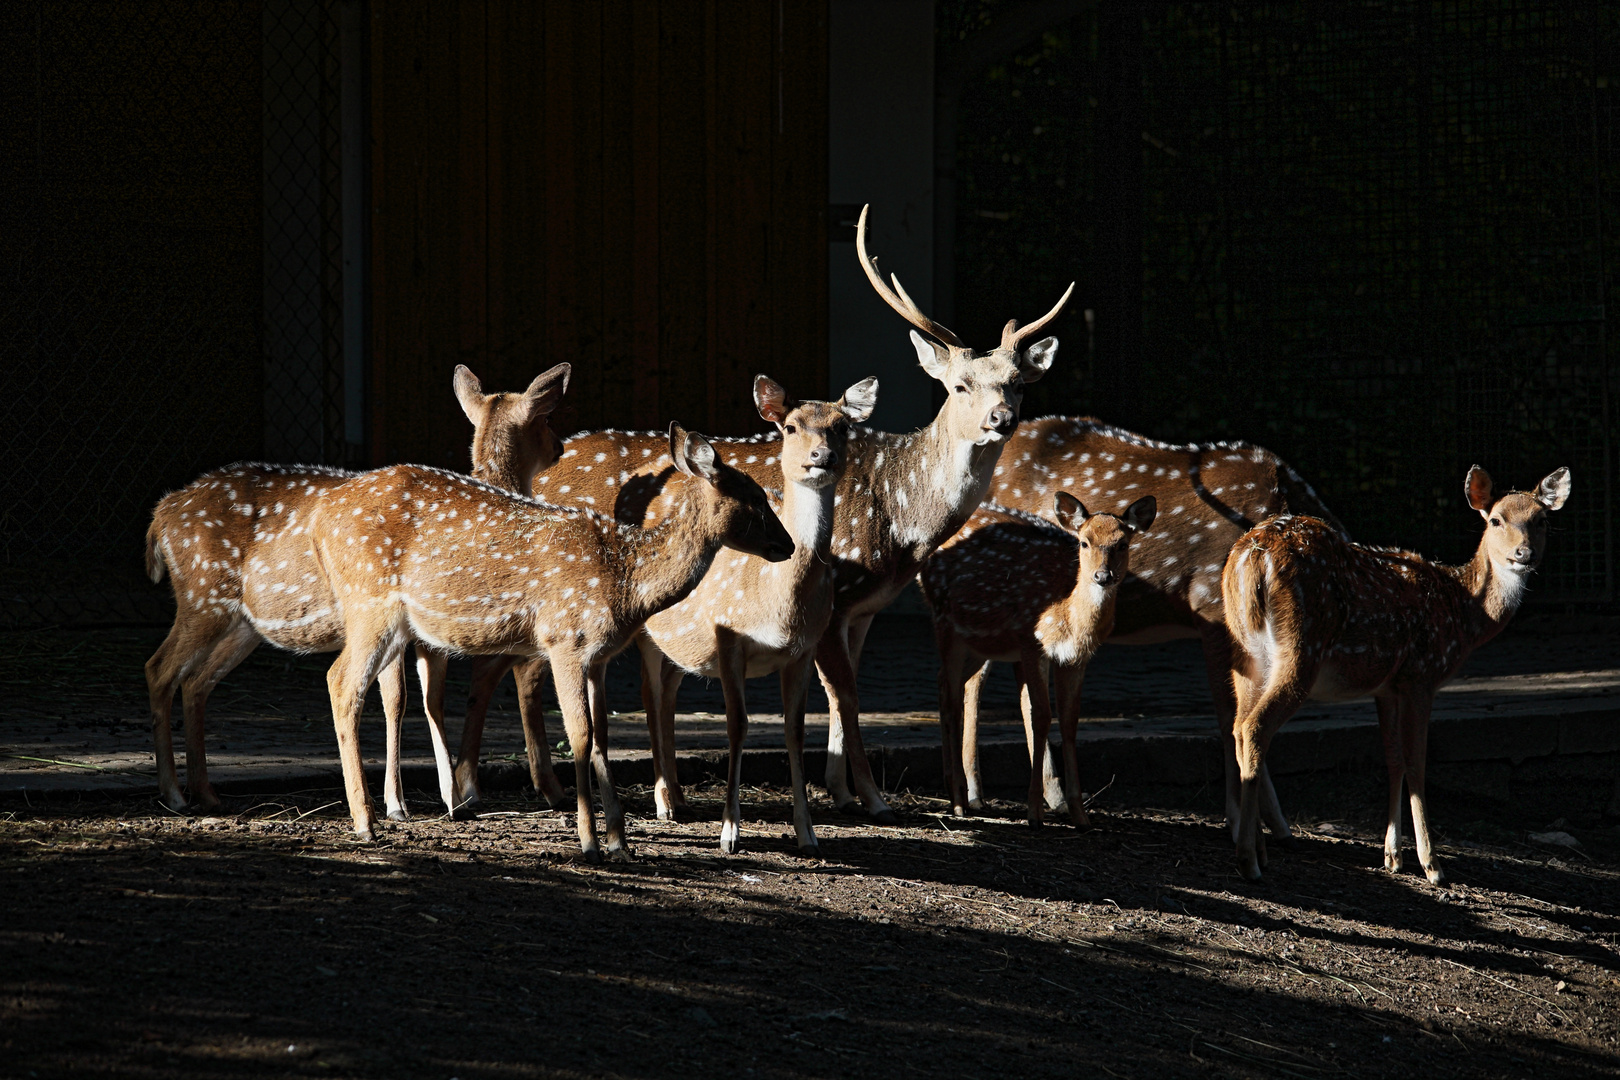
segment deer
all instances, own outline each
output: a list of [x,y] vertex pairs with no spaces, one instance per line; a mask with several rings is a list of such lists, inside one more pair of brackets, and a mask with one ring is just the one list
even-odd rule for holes
[[1143,495],[1119,514],[1091,513],[1071,494],[1061,490],[1053,495],[1053,513],[1062,528],[1057,530],[1043,518],[991,504],[984,505],[924,565],[919,578],[931,615],[941,662],[939,676],[942,747],[946,785],[954,816],[967,815],[962,719],[963,694],[970,661],[1006,660],[1017,664],[1021,693],[1030,706],[1026,732],[1031,764],[1026,816],[1031,827],[1043,824],[1045,780],[1043,769],[1052,716],[1048,687],[1049,669],[1055,666],[1066,807],[1074,825],[1089,825],[1080,788],[1077,747],[1078,687],[1087,664],[1113,628],[1118,587],[1127,574],[1132,540],[1152,526],[1156,511],[1155,496]]
[[[315,508],[336,488],[361,474],[328,467],[238,463],[206,474],[158,502],[145,541],[146,572],[156,585],[168,574],[176,601],[175,621],[161,646],[146,665],[161,798],[178,813],[189,806],[174,765],[170,717],[176,683],[182,692],[188,784],[199,807],[212,810],[221,804],[206,769],[205,708],[211,690],[263,642],[304,654],[338,651],[343,639],[340,611],[317,569],[308,528]],[[564,362],[537,376],[523,393],[485,394],[475,374],[460,364],[452,382],[458,399],[474,424],[474,475],[492,484],[527,491],[534,475],[554,462],[561,444],[547,422],[566,390],[572,367]],[[389,664],[377,677],[387,722],[386,807],[390,820],[409,821],[399,767],[399,736],[406,691],[402,664]],[[442,721],[443,658],[419,649],[417,663],[443,795],[450,802],[450,760]]]
[[1244,534],[1228,555],[1222,576],[1227,624],[1234,642],[1233,673],[1237,699],[1236,758],[1241,784],[1236,846],[1240,873],[1259,881],[1266,851],[1257,831],[1260,771],[1273,736],[1306,700],[1341,701],[1372,697],[1376,704],[1390,782],[1384,864],[1391,873],[1402,870],[1401,787],[1408,791],[1417,857],[1431,885],[1445,880],[1431,843],[1424,792],[1427,731],[1435,693],[1455,676],[1473,651],[1496,636],[1510,621],[1545,550],[1548,514],[1564,506],[1572,485],[1567,467],[1548,474],[1533,491],[1497,493],[1489,473],[1475,464],[1464,478],[1467,502],[1487,523],[1472,559],[1460,566],[1441,565],[1414,552],[1350,543],[1318,517],[1277,516]]
[[834,578],[830,553],[836,486],[843,469],[851,425],[865,421],[876,406],[878,382],[871,377],[850,386],[837,402],[793,401],[781,385],[762,375],[755,378],[754,397],[760,416],[779,430],[780,514],[795,542],[793,559],[776,565],[742,553],[716,563],[688,598],[648,619],[638,639],[652,705],[646,714],[657,761],[656,782],[666,790],[675,782],[674,727],[677,690],[684,672],[719,678],[725,695],[729,757],[726,795],[719,845],[727,855],[739,851],[741,812],[739,794],[743,743],[748,722],[745,679],[778,672],[783,700],[785,741],[794,796],[794,823],[800,853],[815,859],[821,854],[811,821],[802,759],[807,687],[817,645],[832,615]]
[[[1150,644],[1185,637],[1199,638],[1224,750],[1227,822],[1236,833],[1239,787],[1232,731],[1236,705],[1231,676],[1232,647],[1224,616],[1221,574],[1229,550],[1247,530],[1275,515],[1306,512],[1326,521],[1342,536],[1346,531],[1312,488],[1289,464],[1263,447],[1237,441],[1177,445],[1153,440],[1090,417],[1051,416],[1025,421],[997,465],[988,496],[994,503],[1052,520],[1052,494],[1069,491],[1091,505],[1118,511],[1145,495],[1154,495],[1158,507],[1157,528],[1132,537],[1130,575],[1119,588],[1110,645]],[[968,808],[982,807],[982,790],[976,753],[980,692],[989,662],[970,678],[964,697],[963,738]],[[1266,770],[1261,771],[1262,814],[1275,842],[1286,843],[1292,834]],[[1065,800],[1048,753],[1044,764],[1047,806],[1060,810]]]
[[591,863],[604,859],[593,816],[590,779],[594,770],[603,803],[607,857],[621,862],[631,858],[601,732],[594,731],[590,695],[598,694],[605,663],[628,644],[647,618],[685,598],[699,583],[723,546],[777,563],[791,558],[795,545],[754,480],[718,461],[712,445],[672,422],[666,444],[675,469],[703,482],[684,486],[678,514],[651,529],[627,525],[589,509],[552,506],[457,473],[401,464],[360,475],[333,489],[316,508],[310,528],[320,571],[342,610],[343,645],[327,676],[352,825],[360,841],[374,839],[374,814],[359,755],[358,723],[366,692],[379,673],[416,640],[445,655],[546,657],[576,762],[577,830],[582,854]]
[[[846,467],[835,489],[831,546],[835,582],[832,615],[816,649],[815,667],[831,702],[826,785],[837,808],[884,825],[900,821],[881,795],[861,743],[856,675],[871,620],[901,593],[936,547],[956,533],[986,496],[999,457],[1018,426],[1024,388],[1047,373],[1059,348],[1056,337],[1036,338],[1063,310],[1073,293],[1072,283],[1050,310],[1029,325],[1008,321],[995,350],[977,352],[920,310],[894,274],[886,284],[866,248],[867,206],[857,221],[856,249],[862,269],[881,298],[912,325],[910,339],[922,368],[946,388],[946,400],[930,425],[908,434],[893,434],[862,426],[849,432]],[[608,509],[621,521],[652,525],[673,514],[672,493],[660,486],[657,435],[607,430],[569,436],[557,466],[536,478],[536,493],[547,500]],[[782,435],[773,433],[715,442],[727,462],[766,485],[778,481]],[[458,804],[476,800],[477,728],[470,709],[456,772]],[[660,819],[691,817],[674,775],[661,777],[654,799]],[[539,669],[518,670],[520,696]],[[658,707],[644,672],[644,704],[650,712]],[[544,742],[543,730],[525,734],[530,746]]]

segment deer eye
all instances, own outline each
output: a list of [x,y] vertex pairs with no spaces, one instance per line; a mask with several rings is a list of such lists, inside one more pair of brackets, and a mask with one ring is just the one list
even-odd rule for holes
[[1086,541],[1082,540],[1080,542],[1080,547],[1083,549],[1089,549],[1090,544]]
[[1500,527],[1502,523],[1500,518],[1494,517],[1490,519],[1490,524],[1494,527]]
[[797,430],[796,425],[790,424],[786,424],[784,428],[785,433],[789,435],[796,434]]
[[955,392],[964,394],[968,392],[964,385],[959,384],[955,386]]

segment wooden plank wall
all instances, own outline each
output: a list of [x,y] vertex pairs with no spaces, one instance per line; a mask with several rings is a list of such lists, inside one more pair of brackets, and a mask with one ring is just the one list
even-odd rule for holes
[[534,3],[530,0],[372,0],[373,232],[373,458],[378,463],[407,460],[464,468],[471,431],[449,391],[453,364],[466,362],[490,388],[516,389],[554,362],[572,361],[575,375],[557,429],[664,426],[673,418],[701,431],[732,435],[764,429],[751,404],[751,377],[762,370],[807,398],[826,391],[826,0],[624,0]]

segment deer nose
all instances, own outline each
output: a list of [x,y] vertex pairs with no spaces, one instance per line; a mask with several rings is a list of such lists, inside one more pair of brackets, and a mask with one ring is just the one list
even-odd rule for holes
[[838,456],[836,452],[830,445],[822,444],[813,448],[808,456],[808,462],[810,466],[815,467],[830,468],[836,465],[838,461]]
[[1095,571],[1092,576],[1095,583],[1105,587],[1114,583],[1116,576],[1112,570],[1106,568]]
[[1015,429],[1018,421],[1017,415],[1009,406],[1002,404],[993,408],[990,412],[984,426],[1003,435],[1008,435]]
[[1515,560],[1522,563],[1530,561],[1533,554],[1533,550],[1530,546],[1520,545],[1515,549],[1514,554]]

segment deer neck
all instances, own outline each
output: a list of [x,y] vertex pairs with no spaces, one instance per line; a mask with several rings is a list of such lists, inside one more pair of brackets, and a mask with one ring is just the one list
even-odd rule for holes
[[836,484],[827,484],[819,488],[789,481],[783,485],[781,520],[795,542],[795,563],[805,558],[825,560],[829,553],[833,521]]
[[524,495],[529,495],[534,474],[523,475],[511,454],[498,455],[474,468],[470,474],[473,478],[493,486]]
[[625,541],[618,557],[623,572],[626,624],[635,625],[686,598],[699,584],[723,545],[718,531],[709,526],[709,515],[701,497],[689,493],[677,511],[660,523],[646,530],[624,525],[619,530]]
[[1477,645],[1494,636],[1511,620],[1522,600],[1527,575],[1514,571],[1498,569],[1488,555],[1486,539],[1483,537],[1471,561],[1451,571],[1469,594],[1480,620]]
[[895,535],[906,542],[933,547],[955,532],[984,500],[1006,439],[980,443],[955,437],[946,424],[946,409],[942,409],[928,426],[910,435],[893,451],[886,477],[874,477],[874,496],[879,492],[878,484],[884,483]]
[[1089,657],[1112,629],[1117,590],[1103,588],[1088,580],[1080,580],[1060,609],[1058,624],[1047,643],[1049,652],[1061,660],[1066,658],[1069,662]]

